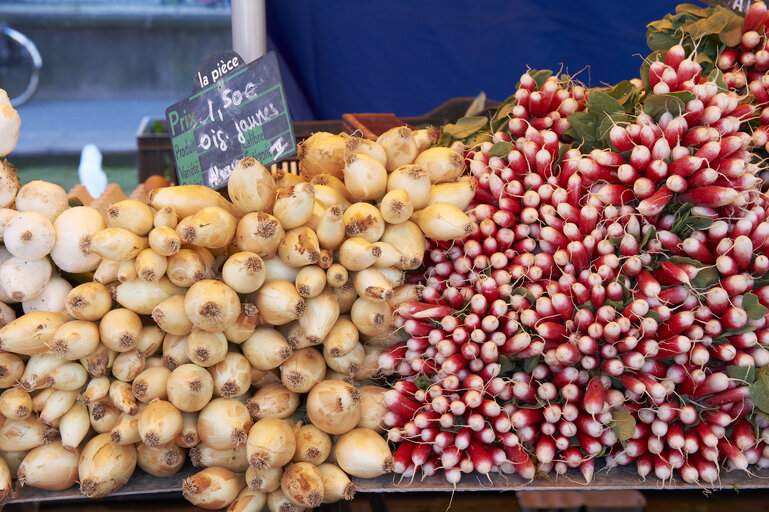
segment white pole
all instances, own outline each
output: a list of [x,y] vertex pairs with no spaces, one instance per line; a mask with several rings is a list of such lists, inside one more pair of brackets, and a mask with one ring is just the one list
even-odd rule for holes
[[237,53],[248,63],[266,54],[266,35],[265,0],[231,0],[233,50]]

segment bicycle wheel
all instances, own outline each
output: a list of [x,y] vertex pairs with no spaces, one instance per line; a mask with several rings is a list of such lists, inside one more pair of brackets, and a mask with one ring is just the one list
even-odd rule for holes
[[28,101],[34,95],[39,83],[39,77],[42,66],[42,59],[34,43],[23,34],[9,27],[3,26],[0,30],[0,88],[5,89],[11,101],[12,106],[17,107]]

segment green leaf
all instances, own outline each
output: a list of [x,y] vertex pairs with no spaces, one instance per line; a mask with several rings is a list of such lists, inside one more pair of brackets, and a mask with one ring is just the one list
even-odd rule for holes
[[726,90],[727,88],[723,77],[723,73],[719,68],[715,68],[708,74],[707,79],[708,82],[713,82],[722,90]]
[[767,378],[766,374],[764,374],[758,378],[750,385],[749,390],[751,398],[754,403],[754,406],[765,413],[769,413],[769,378]]
[[718,34],[720,41],[728,47],[735,47],[740,43],[742,35],[742,28],[738,26],[734,28],[726,28]]
[[661,20],[657,20],[647,24],[647,28],[653,30],[657,31],[674,30],[673,24],[671,20],[667,18]]
[[727,375],[732,378],[735,379],[743,380],[749,383],[753,383],[756,379],[756,370],[755,366],[744,367],[736,366],[727,366],[726,371]]
[[429,388],[432,383],[432,382],[429,377],[425,376],[426,375],[422,375],[418,377],[417,377],[414,382],[418,389],[425,390]]
[[617,99],[602,91],[593,91],[589,93],[587,100],[586,106],[589,111],[601,114],[609,114],[624,110],[617,100]]
[[524,372],[530,374],[533,369],[540,361],[540,356],[534,356],[529,358],[524,359],[521,361],[521,365]]
[[640,89],[636,87],[633,83],[627,80],[623,80],[607,92],[607,94],[616,99],[618,103],[622,106],[626,113],[632,113],[635,105],[640,95]]
[[662,317],[660,313],[656,311],[650,309],[647,313],[646,316],[647,317],[653,318],[658,324],[662,322]]
[[707,288],[719,281],[720,275],[715,267],[706,267],[699,270],[695,278],[691,282],[692,286],[696,288]]
[[481,132],[483,133],[478,133],[472,136],[468,139],[465,142],[466,147],[474,147],[479,145],[485,142],[491,142],[492,138],[491,134],[486,132]]
[[594,149],[598,146],[597,141],[601,138],[597,133],[598,121],[598,115],[593,112],[576,112],[569,117],[570,127],[566,134],[574,140],[578,145],[582,145],[582,151],[586,153]]
[[617,435],[618,439],[621,441],[626,441],[632,438],[635,433],[636,427],[636,421],[628,410],[624,408],[620,408],[612,411],[612,418],[611,426]]
[[534,80],[536,84],[538,89],[542,87],[547,78],[548,78],[554,74],[551,70],[530,70],[529,74]]
[[644,111],[651,116],[657,118],[665,112],[670,112],[676,117],[685,111],[685,106],[687,102],[697,98],[694,94],[688,91],[678,91],[671,93],[647,96],[644,101]]
[[506,157],[510,152],[513,148],[513,142],[498,142],[490,149],[489,154],[491,156],[502,157]]
[[686,25],[682,27],[685,33],[689,34],[695,40],[700,39],[707,35],[714,34],[719,34],[726,30],[733,30],[735,23],[735,18],[739,19],[738,15],[730,10],[717,5],[711,15],[707,17]]
[[657,232],[656,228],[650,225],[649,229],[648,229],[644,235],[640,244],[639,248],[643,249],[650,240],[655,238],[657,233]]
[[757,321],[764,317],[769,309],[761,304],[760,304],[757,296],[752,293],[748,293],[743,296],[742,307],[746,312],[750,320]]
[[521,295],[525,296],[530,303],[534,305],[535,298],[532,292],[528,289],[524,287],[519,287],[511,290],[511,296],[517,295]]
[[711,8],[705,8],[692,4],[678,4],[675,9],[677,14],[687,13],[692,14],[699,17],[707,17],[710,13]]
[[517,104],[512,96],[502,105],[501,105],[493,117],[492,122],[492,128],[495,133],[497,131],[508,124],[509,119],[512,115],[513,110]]
[[703,264],[700,262],[691,258],[682,256],[674,256],[667,259],[672,263],[677,265],[683,263],[692,265],[698,268],[702,268]]
[[487,117],[464,117],[459,119],[455,124],[449,123],[443,127],[443,132],[448,134],[457,139],[463,139],[472,135],[487,126],[488,121]]
[[666,50],[670,46],[663,48],[655,48],[650,44],[650,49],[654,50],[643,62],[640,69],[640,76],[644,86],[644,90],[651,94],[652,88],[649,79],[649,68],[652,63],[659,60],[664,62]]
[[513,368],[513,364],[505,355],[499,355],[498,362],[501,366],[499,374],[501,376],[505,375],[510,372]]
[[754,326],[746,326],[739,329],[728,330],[724,331],[718,336],[714,339],[723,341],[722,340],[726,339],[727,340],[732,336],[743,334],[755,331],[757,328]]
[[647,46],[654,51],[665,51],[679,42],[680,38],[675,36],[673,32],[664,32],[649,30],[647,33]]

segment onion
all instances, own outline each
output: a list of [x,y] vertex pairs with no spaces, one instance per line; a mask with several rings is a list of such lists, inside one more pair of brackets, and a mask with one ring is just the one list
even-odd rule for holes
[[283,472],[283,468],[281,467],[261,470],[257,470],[250,466],[246,471],[246,482],[249,489],[267,493],[272,492],[280,488],[280,482]]
[[476,187],[474,181],[469,180],[438,184],[431,187],[429,204],[444,203],[450,204],[463,211],[467,209],[475,194]]
[[386,167],[388,171],[393,171],[399,167],[404,165],[411,164],[417,156],[417,146],[411,129],[405,126],[395,127],[380,135],[377,141],[385,150],[387,157],[387,162]]
[[121,266],[121,262],[105,259],[101,259],[96,270],[94,272],[93,277],[93,281],[104,285],[108,285],[116,280],[119,267]]
[[156,227],[166,227],[175,228],[178,222],[178,218],[173,208],[169,207],[164,207],[156,211],[153,220],[153,225]]
[[296,450],[292,462],[306,462],[316,466],[324,462],[330,454],[332,445],[330,437],[324,432],[311,424],[305,424],[300,427],[296,435]]
[[14,320],[0,328],[0,348],[5,351],[26,355],[39,354],[47,351],[58,328],[62,326],[68,318],[66,314],[43,311],[33,311]]
[[57,367],[46,377],[46,385],[50,384],[52,388],[63,391],[79,391],[86,383],[89,377],[85,368],[78,362],[70,362]]
[[16,355],[8,353],[0,353],[0,388],[7,388],[17,383],[21,378],[24,372],[25,366],[24,362]]
[[382,274],[382,273],[375,269],[369,268],[356,273],[353,279],[353,284],[357,294],[362,298],[374,302],[387,302],[392,296],[393,291],[391,286]]
[[271,492],[267,495],[267,507],[270,512],[303,512],[305,508],[296,505],[290,501],[288,499],[283,493],[280,488],[275,491]]
[[215,449],[222,450],[231,449],[246,442],[248,432],[253,424],[248,410],[245,405],[236,399],[228,398],[217,398],[208,403],[200,412],[198,418],[198,431],[201,441]]
[[336,295],[339,302],[340,313],[345,314],[350,312],[353,304],[359,298],[354,288],[352,275],[345,284],[340,287],[332,288],[332,292]]
[[349,237],[359,237],[369,242],[375,242],[379,240],[384,232],[385,227],[385,223],[379,210],[374,206],[368,203],[360,202],[352,205],[344,211],[343,218],[345,226],[345,234]]
[[[405,272],[397,268],[391,267],[386,268],[378,268],[378,270],[393,289],[394,294],[394,288],[398,287],[404,284],[406,275]],[[387,302],[389,303],[391,298]]]
[[341,196],[348,204],[354,201],[352,197],[341,179],[335,176],[328,174],[319,174],[312,177],[310,181],[316,188],[316,196],[318,196],[317,187],[327,187],[333,189],[337,196]]
[[133,381],[132,388],[133,393],[136,399],[144,403],[149,403],[155,399],[165,400],[167,397],[167,381],[172,371],[162,366],[144,369]]
[[[143,326],[136,348],[148,357],[154,355],[162,345],[165,334],[165,332],[156,326]],[[145,366],[149,367],[148,364]]]
[[190,459],[195,467],[222,467],[234,472],[243,473],[250,467],[248,463],[245,444],[241,444],[234,448],[223,450],[217,450],[201,442],[190,450]]
[[136,466],[137,458],[136,448],[132,445],[119,445],[112,443],[108,434],[100,434],[90,440],[83,449],[79,460],[78,475],[81,493],[85,496],[91,498],[103,497],[115,491],[127,483]]
[[326,271],[315,265],[311,265],[300,268],[295,281],[295,286],[300,296],[306,299],[318,296],[324,290],[326,283]]
[[118,281],[122,283],[136,279],[138,276],[135,259],[136,258],[122,261],[118,269],[117,276]]
[[207,509],[218,509],[229,506],[237,497],[240,492],[245,486],[244,478],[224,468],[214,467],[205,469],[184,480],[182,487],[184,497],[195,506]]
[[169,206],[176,214],[180,218],[188,217],[209,206],[217,206],[224,209],[237,218],[242,215],[239,210],[219,193],[207,187],[200,185],[181,185],[156,189],[150,192],[148,199],[149,205],[159,211]]
[[305,301],[298,293],[293,283],[282,280],[266,282],[256,293],[256,305],[264,322],[273,325],[283,325],[301,317],[305,312]]
[[146,446],[141,441],[138,431],[138,414],[130,415],[123,412],[119,417],[116,423],[112,428],[110,432],[110,437],[113,443],[122,445],[139,443],[142,446]]
[[92,234],[88,243],[88,250],[104,258],[119,261],[123,261],[135,258],[137,254],[148,246],[148,240],[122,228],[106,228]]
[[361,417],[357,427],[369,428],[378,432],[384,432],[385,429],[384,418],[389,409],[384,400],[385,388],[370,385],[360,387],[361,397]]
[[349,271],[360,271],[373,265],[381,254],[381,250],[373,244],[362,238],[358,237],[354,237],[346,240],[340,245],[338,258],[340,263]]
[[119,409],[124,412],[133,415],[139,410],[130,384],[122,381],[114,380],[110,384],[109,397],[110,401]]
[[299,171],[302,176],[310,178],[322,173],[328,174],[341,179],[343,175],[345,148],[347,140],[340,136],[325,132],[319,132],[299,143],[297,153],[299,160]]
[[152,312],[152,318],[161,329],[171,334],[183,336],[189,334],[192,330],[193,325],[186,313],[184,307],[184,295],[173,295],[162,302],[155,307]]
[[365,358],[365,352],[363,347],[359,342],[354,349],[343,356],[333,358],[324,350],[324,359],[329,368],[334,371],[354,378],[357,374]]
[[279,366],[292,355],[293,349],[282,335],[277,331],[271,327],[261,327],[254,330],[254,333],[241,346],[244,355],[246,356],[253,367],[259,370],[270,370]]
[[170,477],[177,473],[184,463],[186,456],[183,449],[171,443],[162,446],[150,447],[142,443],[137,446],[137,461],[140,468],[151,475],[158,477]]
[[4,506],[12,495],[13,491],[13,487],[11,470],[4,457],[0,457],[0,506]]
[[[315,195],[315,204],[313,217],[317,223],[326,210],[333,206],[339,206],[346,209],[351,203],[351,197],[345,186],[343,191],[337,187],[316,183],[312,183]],[[309,222],[314,222],[312,218]]]
[[168,374],[166,387],[168,399],[174,407],[184,412],[192,412],[201,410],[210,401],[213,394],[213,380],[208,371],[194,364],[182,364]]
[[102,284],[95,282],[90,282],[79,285],[71,290],[65,298],[65,307],[67,312],[73,317],[80,320],[96,321],[102,318],[112,307],[112,298],[109,290]]
[[247,454],[250,465],[258,470],[281,467],[290,461],[294,454],[296,446],[294,433],[286,421],[276,418],[263,418],[256,422],[250,430],[247,442]]
[[276,168],[273,173],[273,177],[275,180],[276,186],[278,189],[285,188],[296,185],[306,182],[305,178],[295,173],[285,171],[281,168]]
[[285,236],[278,246],[278,254],[281,260],[287,265],[293,267],[301,267],[319,262],[320,254],[319,242],[317,236],[314,231],[307,227],[299,227],[286,232]]
[[374,158],[384,166],[386,162],[387,155],[383,147],[376,142],[366,139],[358,137],[349,137],[346,142],[345,149],[345,156],[350,155],[365,154]]
[[38,260],[48,255],[55,244],[55,230],[50,220],[39,213],[32,211],[18,213],[8,220],[3,233],[3,238],[6,249],[14,256],[26,260]]
[[293,229],[305,224],[312,216],[315,204],[315,193],[314,186],[309,183],[301,183],[301,184],[278,190],[273,208],[273,215],[278,219],[285,230]]
[[99,344],[99,328],[92,322],[78,320],[75,320],[65,323],[55,331],[50,347],[51,351],[61,358],[73,361],[87,356],[95,351]]
[[228,341],[232,343],[239,344],[248,339],[251,335],[259,322],[258,308],[254,304],[242,301],[240,314],[236,320],[225,327],[224,333]]
[[10,257],[0,264],[0,285],[7,296],[15,303],[32,299],[40,294],[51,277],[52,269],[51,265],[47,258],[31,261],[15,257]]
[[139,414],[138,430],[142,440],[149,446],[157,446],[171,442],[181,430],[182,424],[182,414],[173,404],[167,401],[160,400],[156,400],[145,407]]
[[[65,312],[65,300],[72,288],[68,281],[57,275],[52,275],[48,282],[37,296],[22,303],[24,313],[42,310],[42,311],[61,312]],[[9,308],[4,308],[0,307],[4,310],[8,309],[9,312],[14,311]],[[15,319],[15,312],[13,317],[9,321]],[[3,310],[3,317],[7,313]]]
[[155,252],[160,255],[168,257],[172,256],[179,252],[181,245],[181,238],[174,228],[169,226],[159,226],[152,230],[149,234],[148,240],[150,248]]
[[228,352],[222,361],[208,369],[210,375],[212,375],[214,395],[229,398],[236,398],[242,396],[248,391],[251,384],[251,365],[247,358],[242,354],[238,352]]
[[94,377],[101,377],[107,375],[109,369],[112,365],[115,357],[117,353],[100,344],[93,353],[80,360],[81,364],[85,366],[89,374]]
[[359,200],[376,200],[382,197],[386,193],[387,183],[387,171],[383,165],[374,158],[365,154],[349,154],[345,157],[344,174],[344,182],[351,195]]
[[62,417],[73,405],[77,397],[77,391],[54,390],[45,402],[45,404],[39,415],[40,420],[47,425],[52,425],[52,423]]
[[182,287],[189,287],[202,280],[206,277],[206,267],[199,253],[191,249],[182,249],[167,258],[167,276],[174,285]]
[[47,426],[33,416],[23,420],[6,420],[0,427],[0,450],[5,451],[26,451],[50,442],[56,436],[56,430]]
[[105,216],[107,226],[122,228],[130,231],[137,235],[142,236],[146,235],[153,227],[154,216],[150,208],[146,204],[136,200],[128,199],[113,204],[108,208]]
[[349,478],[337,465],[330,463],[319,464],[317,468],[321,475],[324,490],[323,503],[334,503],[343,499],[349,501],[353,499],[355,494],[355,485],[351,482]]
[[383,198],[379,207],[382,217],[387,223],[394,224],[398,224],[407,221],[411,216],[414,210],[413,204],[407,191],[400,189],[396,189],[388,192]]
[[453,205],[445,203],[435,203],[428,206],[424,209],[414,214],[415,222],[426,236],[435,240],[448,240],[461,238],[470,234],[474,230],[474,225],[467,216],[460,209]]
[[233,239],[238,221],[231,213],[217,206],[211,206],[202,209],[190,216],[182,219],[175,228],[182,242],[206,248],[222,248],[227,246]]
[[29,393],[19,388],[8,388],[0,396],[0,414],[9,419],[25,419],[29,417],[32,412],[32,399]]
[[313,387],[307,397],[307,413],[312,423],[325,432],[331,434],[342,434],[349,431],[356,426],[360,418],[360,393],[357,388],[339,380],[326,380]]
[[[0,302],[0,327],[1,327],[16,319],[16,314],[14,309],[4,303]],[[31,310],[37,310],[36,308]],[[42,310],[47,310],[46,308]],[[56,311],[54,307],[54,311]]]
[[227,510],[227,512],[260,512],[265,506],[267,501],[267,497],[265,493],[252,490],[248,488],[244,488],[240,493],[235,501],[231,504]]
[[[3,161],[0,165],[0,207],[7,208],[12,204],[17,194],[20,184],[17,176],[17,172],[15,167],[6,161]],[[18,133],[18,125],[20,125],[20,119],[17,112],[15,116],[17,125],[16,133]],[[1,152],[7,154],[8,145],[6,141]],[[2,114],[6,115],[10,110],[5,110]],[[15,139],[11,145],[15,147],[16,142]]]
[[316,297],[305,300],[305,313],[300,317],[298,321],[309,343],[313,345],[320,344],[327,335],[339,316],[339,305],[337,297],[330,291],[326,291]]
[[324,379],[326,371],[326,364],[321,354],[315,348],[309,347],[297,350],[280,366],[282,383],[290,390],[295,393],[305,393],[311,390],[316,384]]
[[280,383],[272,383],[259,388],[246,403],[246,405],[252,417],[258,420],[269,417],[283,419],[287,418],[295,412],[299,404],[299,395]]
[[222,282],[211,280],[204,280],[196,283],[190,287],[185,296],[185,310],[193,325],[208,332],[218,332],[223,331],[225,326],[236,319],[240,313],[240,301],[234,290]]
[[222,269],[222,278],[225,283],[238,293],[245,294],[255,292],[264,282],[266,275],[263,259],[255,253],[245,251],[234,254],[227,259]]
[[60,186],[52,183],[37,180],[32,181],[21,187],[16,195],[15,202],[15,208],[20,211],[34,211],[43,215],[52,222],[61,214],[68,209],[68,200],[66,191]]
[[231,200],[238,209],[244,213],[264,211],[268,212],[272,209],[275,199],[276,185],[273,178],[267,169],[253,157],[245,157],[238,162],[228,178],[228,194]]
[[373,478],[391,472],[393,468],[393,458],[386,441],[376,431],[366,428],[356,428],[338,438],[335,445],[335,455],[337,463],[346,473],[359,478]]
[[326,280],[329,286],[333,288],[341,287],[348,281],[349,275],[345,267],[338,263],[333,263],[326,272]]
[[56,234],[56,241],[50,253],[52,260],[61,271],[73,273],[86,272],[96,269],[101,258],[98,254],[90,252],[91,235],[103,229],[105,225],[102,215],[95,209],[83,206],[70,208],[62,212],[53,223]]
[[131,382],[144,370],[146,362],[146,358],[143,353],[137,348],[117,355],[113,364],[112,371],[113,376],[118,379],[125,382]]
[[110,382],[109,377],[103,376],[90,378],[86,388],[80,396],[80,400],[86,405],[97,402],[107,397],[109,392]]
[[166,257],[155,252],[151,249],[143,249],[137,256],[135,260],[135,270],[137,275],[142,279],[146,281],[156,281],[166,273],[167,269],[167,261]]
[[54,491],[60,491],[71,487],[78,478],[78,467],[79,451],[70,452],[62,447],[61,441],[57,440],[47,444],[33,449],[25,456],[18,470],[18,484],[22,487],[26,485],[38,488]]
[[414,270],[420,267],[422,263],[426,246],[425,237],[420,228],[414,222],[408,221],[400,224],[387,226],[381,241],[388,243],[396,247],[403,256],[402,263],[397,267],[407,270]]
[[150,282],[140,279],[136,279],[120,284],[116,289],[116,300],[120,305],[137,313],[143,315],[150,315],[155,307],[170,296],[184,293],[183,289],[176,286],[166,277],[162,277],[157,282]]
[[452,149],[443,147],[434,147],[424,151],[416,157],[414,164],[427,171],[432,183],[447,182],[452,181],[461,176],[465,168],[463,156]]
[[417,152],[420,153],[424,151],[438,141],[441,133],[440,129],[433,127],[427,127],[429,128],[414,130],[413,133],[417,147]]
[[323,484],[321,475],[317,468],[312,464],[305,462],[297,462],[287,466],[281,478],[281,490],[288,500],[301,507],[312,508],[320,506],[323,498]]
[[47,387],[45,381],[52,371],[65,363],[54,354],[46,353],[33,354],[28,360],[22,376],[18,383],[21,388],[27,391],[31,391],[43,387]]
[[191,448],[199,444],[200,440],[197,431],[197,412],[182,412],[183,420],[182,429],[175,439],[175,444],[185,448]]
[[185,349],[187,356],[191,361],[199,366],[206,367],[212,366],[224,360],[228,350],[228,343],[226,338],[222,332],[209,332],[194,328],[188,336],[185,345]]
[[83,402],[76,401],[67,413],[60,419],[59,428],[62,446],[67,450],[71,452],[75,452],[89,431],[91,427],[88,410]]
[[324,350],[324,354],[328,353],[329,357],[340,357],[345,355],[351,351],[357,346],[359,337],[359,332],[348,316],[340,316],[334,324],[328,334],[323,340]]
[[388,178],[387,191],[403,190],[407,192],[414,211],[420,210],[428,205],[431,192],[431,184],[429,176],[426,171],[415,165],[405,165],[398,168],[390,174]]
[[346,228],[343,215],[346,210],[340,205],[333,205],[325,210],[318,223],[316,231],[320,247],[327,249],[335,249],[344,240]]
[[237,226],[234,242],[241,251],[248,251],[258,254],[261,258],[269,259],[275,255],[279,244],[284,237],[285,233],[284,229],[280,221],[274,216],[264,213],[249,213],[242,218]]
[[141,320],[136,313],[128,309],[122,308],[110,310],[102,319],[99,325],[99,332],[102,343],[108,348],[118,352],[122,352],[130,350],[134,348],[141,334],[142,325]]
[[391,328],[392,322],[392,310],[387,302],[371,302],[362,298],[358,298],[353,304],[350,312],[350,316],[352,321],[361,333],[371,336],[376,336],[384,334]]
[[99,402],[93,403],[88,406],[89,410],[91,427],[99,434],[107,433],[111,433],[111,430],[119,419],[121,413],[110,401],[103,401]]

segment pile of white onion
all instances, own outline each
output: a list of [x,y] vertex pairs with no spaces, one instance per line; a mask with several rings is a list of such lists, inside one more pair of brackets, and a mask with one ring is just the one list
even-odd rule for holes
[[391,323],[393,309],[404,300],[419,300],[419,287],[404,283],[404,271],[421,267],[426,234],[435,240],[462,237],[471,229],[464,211],[474,194],[473,183],[460,178],[465,167],[461,155],[448,148],[431,148],[436,131],[403,128],[390,130],[376,141],[318,132],[299,146],[301,176],[279,172],[273,176],[253,158],[242,159],[229,178],[228,198],[199,185],[154,190],[146,203],[128,199],[111,205],[104,215],[89,206],[69,207],[64,189],[50,183],[32,182],[21,188],[12,166],[0,163],[0,414],[0,502],[9,498],[14,477],[20,485],[60,491],[78,482],[85,497],[102,497],[125,485],[137,466],[156,477],[174,476],[188,458],[203,470],[184,481],[184,497],[202,508],[301,510],[353,497],[355,488],[348,475],[366,479],[392,471],[393,460],[383,433],[384,389],[375,384],[379,352],[399,339]]

